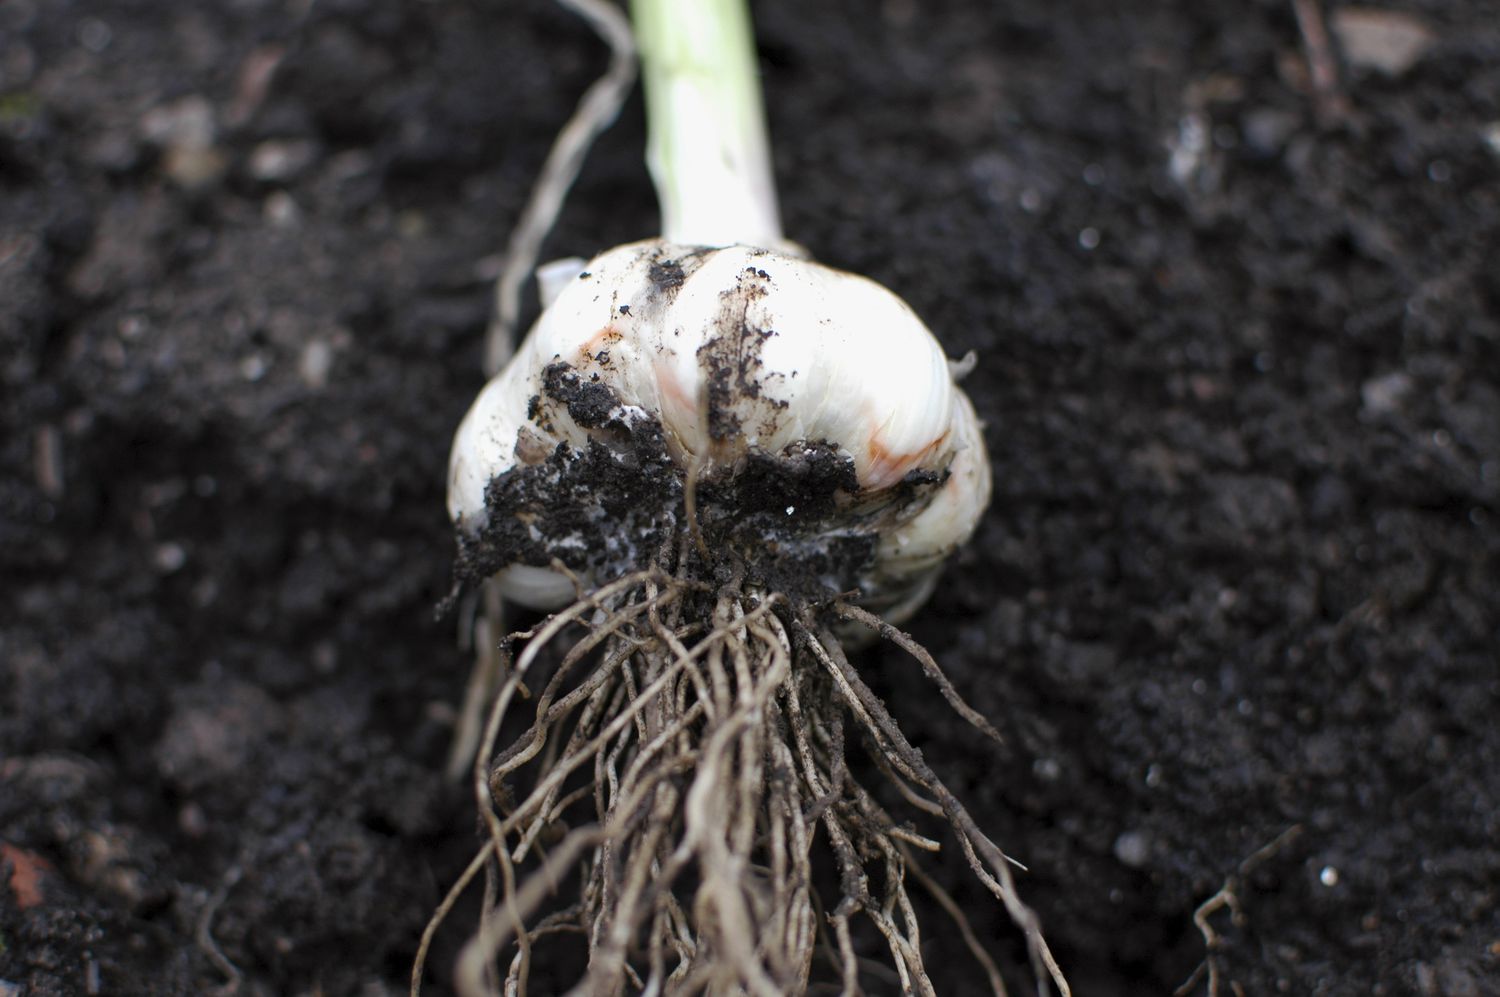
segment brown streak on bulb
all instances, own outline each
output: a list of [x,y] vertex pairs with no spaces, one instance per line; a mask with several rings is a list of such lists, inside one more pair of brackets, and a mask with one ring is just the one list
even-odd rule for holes
[[603,350],[624,338],[624,334],[613,325],[606,325],[580,346],[578,351],[580,359],[584,362],[592,360]]
[[872,436],[868,443],[869,463],[863,476],[865,487],[876,490],[895,485],[908,473],[923,463],[949,439],[950,431],[946,429],[940,435],[918,450],[905,453],[892,453],[883,442],[879,433]]

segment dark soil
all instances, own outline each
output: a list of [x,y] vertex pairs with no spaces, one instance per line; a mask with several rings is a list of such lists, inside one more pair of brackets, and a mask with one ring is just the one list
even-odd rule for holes
[[[914,630],[1008,740],[1000,750],[967,730],[898,650],[868,650],[860,664],[981,825],[1030,868],[1020,883],[1081,994],[1167,993],[1206,957],[1192,912],[1231,877],[1242,916],[1212,915],[1223,993],[1500,994],[1500,39],[1491,3],[1404,2],[1434,37],[1420,61],[1389,74],[1345,63],[1346,108],[1320,120],[1291,3],[775,2],[755,6],[788,232],[826,262],[871,275],[908,298],[955,354],[980,353],[967,387],[988,424],[997,498]],[[0,994],[201,994],[242,974],[241,993],[399,993],[423,920],[475,845],[472,806],[439,776],[469,664],[431,608],[446,594],[454,557],[442,497],[447,440],[476,391],[493,263],[554,131],[605,57],[585,28],[542,2],[5,0],[0,28],[0,864]],[[653,233],[638,100],[593,155],[548,251],[581,256]],[[948,855],[939,872],[1005,957],[1020,954],[1002,912]],[[977,993],[982,982],[949,930],[926,932],[943,993]],[[442,980],[458,935],[438,946]],[[1244,875],[1239,866],[1295,826]]]

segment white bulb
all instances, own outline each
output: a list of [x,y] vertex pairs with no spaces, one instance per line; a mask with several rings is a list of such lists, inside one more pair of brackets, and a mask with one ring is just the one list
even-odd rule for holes
[[[651,526],[679,525],[681,483],[696,472],[706,504],[700,520],[717,525],[729,545],[748,546],[746,561],[806,558],[828,587],[861,588],[868,604],[904,616],[921,600],[942,560],[971,534],[990,496],[989,469],[977,420],[935,339],[903,300],[871,281],[786,254],[747,247],[697,248],[652,241],[618,247],[596,258],[552,300],[509,365],[484,388],[457,432],[450,464],[448,509],[462,536],[474,542],[484,532],[515,560],[496,564],[506,596],[533,608],[555,608],[574,597],[574,583],[547,566],[557,556],[586,582],[606,581],[601,572],[642,566],[656,556]],[[775,491],[780,531],[760,524],[757,495]],[[621,507],[620,494],[590,494],[607,480],[642,501]],[[660,486],[659,509],[642,508],[651,494],[636,472]],[[840,577],[859,550],[868,549],[853,577]],[[510,494],[514,507],[486,505],[487,489],[493,501]],[[675,471],[675,484],[662,485],[664,467]]]

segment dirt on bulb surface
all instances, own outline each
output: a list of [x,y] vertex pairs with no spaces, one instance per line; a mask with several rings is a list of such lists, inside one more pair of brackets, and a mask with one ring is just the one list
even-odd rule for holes
[[[996,477],[991,512],[910,628],[1006,740],[1001,748],[966,728],[898,648],[871,647],[854,662],[979,824],[1028,868],[1017,880],[1078,993],[1315,993],[1500,993],[1500,282],[1500,25],[1483,3],[1321,4],[1327,58],[1307,58],[1314,1],[1177,5],[773,2],[754,8],[787,232],[826,263],[872,276],[908,299],[954,355],[979,354],[966,386],[985,424]],[[400,994],[424,921],[477,844],[472,801],[440,778],[470,664],[432,608],[448,593],[454,555],[443,499],[448,440],[475,394],[495,260],[554,132],[606,58],[586,29],[552,5],[358,0],[198,5],[35,0],[0,4],[0,994]],[[638,97],[593,154],[546,252],[585,257],[656,229]],[[1021,940],[955,854],[929,864],[1025,993]],[[983,993],[984,975],[937,918],[923,936],[939,994]],[[430,981],[443,993],[462,930],[439,936]]]

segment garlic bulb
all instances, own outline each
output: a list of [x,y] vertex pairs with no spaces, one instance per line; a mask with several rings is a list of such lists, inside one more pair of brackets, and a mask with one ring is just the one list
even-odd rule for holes
[[967,397],[955,386],[941,347],[907,304],[874,282],[784,253],[741,246],[708,249],[653,240],[615,248],[594,259],[552,300],[508,366],[484,388],[457,432],[450,462],[448,508],[460,536],[461,572],[475,578],[497,573],[505,596],[532,608],[553,609],[575,597],[574,581],[550,567],[556,558],[587,585],[660,560],[691,517],[702,550],[738,561],[760,584],[809,595],[859,589],[864,603],[898,620],[923,600],[942,561],[972,533],[990,495],[989,469],[977,420]]

